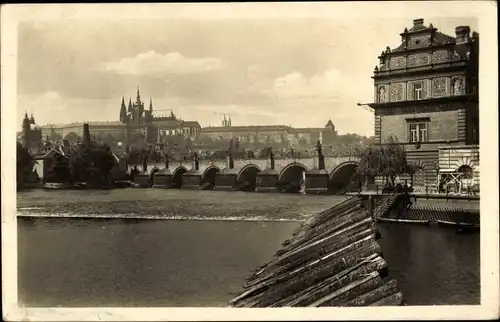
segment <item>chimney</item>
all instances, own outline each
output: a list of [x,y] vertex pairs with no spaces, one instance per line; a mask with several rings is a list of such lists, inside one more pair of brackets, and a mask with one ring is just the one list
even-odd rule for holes
[[424,22],[424,19],[422,18],[418,18],[420,19],[414,19],[413,22],[414,26],[423,26]]
[[90,137],[90,132],[89,125],[88,123],[84,123],[83,128],[83,138],[84,144],[89,144],[91,140]]
[[459,26],[455,28],[456,38],[456,44],[466,43],[469,42],[470,36],[470,27],[468,26]]

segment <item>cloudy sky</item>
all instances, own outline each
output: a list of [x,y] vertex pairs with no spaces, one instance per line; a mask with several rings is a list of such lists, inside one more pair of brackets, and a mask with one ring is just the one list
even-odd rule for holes
[[[230,114],[234,125],[259,124],[280,124],[298,127],[322,127],[330,117],[341,133],[355,132],[364,135],[373,135],[373,115],[355,103],[373,101],[372,70],[378,62],[377,57],[386,46],[397,47],[400,42],[399,33],[413,25],[412,19],[380,19],[376,17],[364,19],[288,18],[264,18],[260,19],[240,17],[235,13],[232,18],[208,19],[204,18],[130,19],[60,19],[42,22],[28,21],[21,24],[18,30],[18,99],[17,117],[19,125],[26,109],[33,113],[38,124],[59,123],[88,120],[117,120],[122,96],[134,99],[138,85],[143,99],[147,102],[152,98],[155,110],[171,110],[185,120],[198,120],[202,126],[219,125],[224,113]],[[452,36],[457,25],[470,25],[473,30],[478,30],[475,19],[419,17]],[[169,113],[159,111],[155,114]]]

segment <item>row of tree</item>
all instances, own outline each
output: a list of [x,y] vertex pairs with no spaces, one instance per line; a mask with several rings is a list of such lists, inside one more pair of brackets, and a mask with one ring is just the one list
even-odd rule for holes
[[[109,145],[99,143],[91,142],[88,144],[82,144],[68,148],[62,154],[56,147],[52,157],[46,160],[44,166],[48,167],[44,172],[46,181],[73,183],[84,182],[91,186],[105,186],[111,184],[111,171],[117,162],[113,154]],[[22,187],[25,183],[33,181],[34,172],[33,168],[35,161],[28,151],[19,142],[17,145],[17,182],[19,187]]]

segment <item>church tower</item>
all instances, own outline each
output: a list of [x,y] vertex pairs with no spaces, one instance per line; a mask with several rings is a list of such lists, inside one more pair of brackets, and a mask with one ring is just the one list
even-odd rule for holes
[[122,99],[120,111],[120,122],[122,123],[126,123],[127,119],[127,113],[125,104],[124,99],[124,97],[122,97]]
[[28,117],[28,115],[26,111],[25,114],[22,124],[23,142],[22,142],[24,147],[28,149],[30,144],[30,140],[31,124],[30,120]]

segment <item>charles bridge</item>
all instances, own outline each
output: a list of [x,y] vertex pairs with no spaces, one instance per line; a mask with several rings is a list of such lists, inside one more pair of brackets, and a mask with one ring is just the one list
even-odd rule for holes
[[229,157],[222,159],[195,160],[189,161],[171,161],[164,163],[145,162],[141,172],[135,175],[134,183],[136,187],[146,187],[167,188],[229,190],[260,191],[299,191],[301,186],[305,186],[306,193],[322,193],[346,188],[351,182],[359,161],[359,157],[353,156],[327,156],[319,155],[315,157],[299,158],[275,158],[271,156],[267,158],[241,159],[233,159]]

